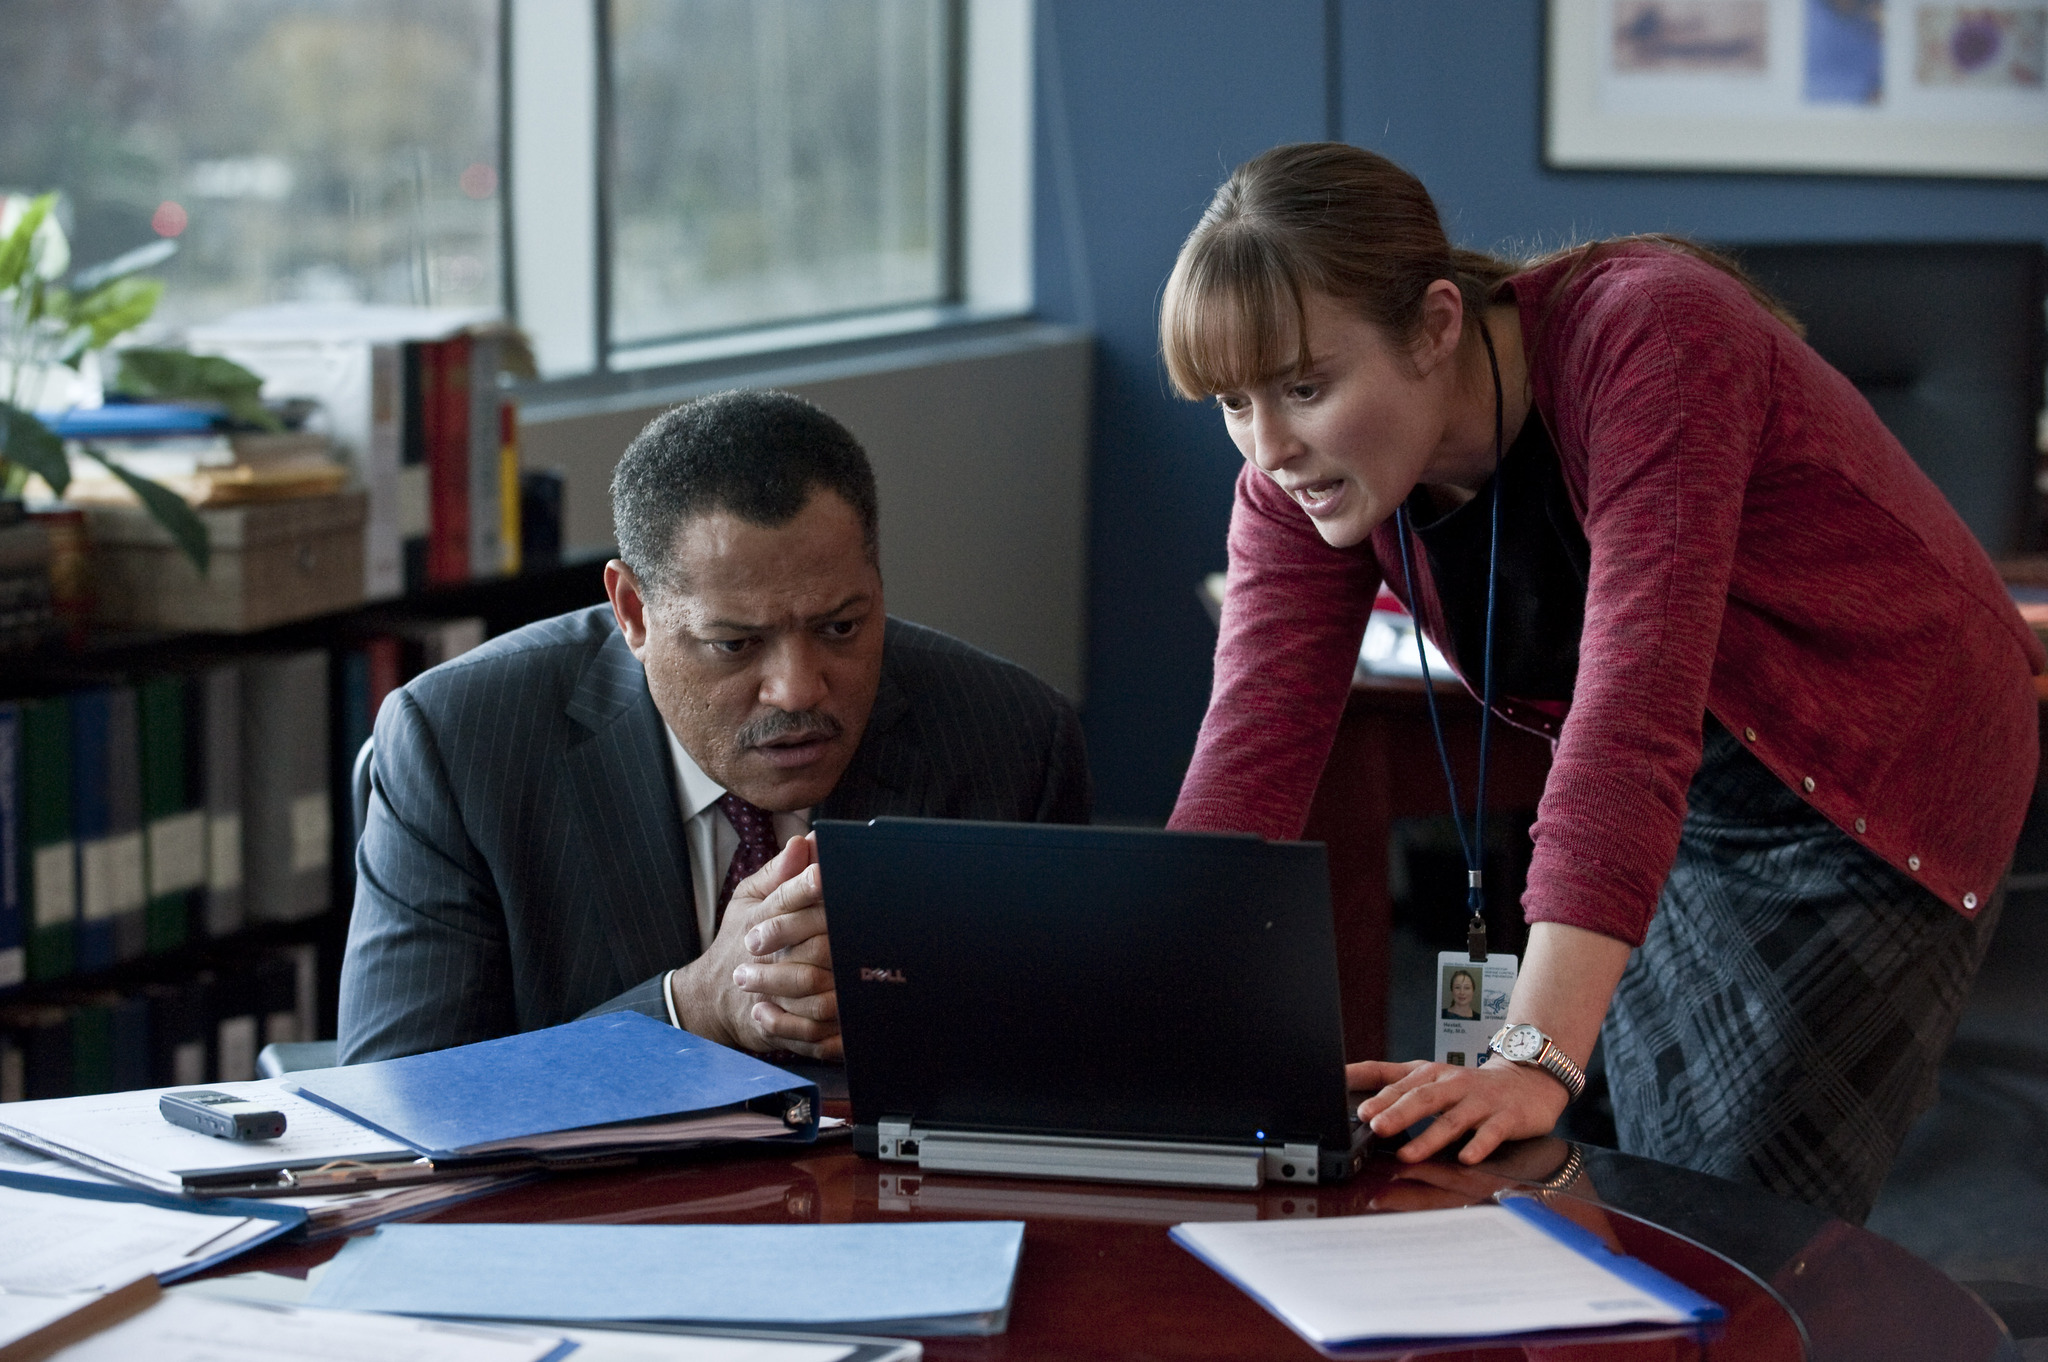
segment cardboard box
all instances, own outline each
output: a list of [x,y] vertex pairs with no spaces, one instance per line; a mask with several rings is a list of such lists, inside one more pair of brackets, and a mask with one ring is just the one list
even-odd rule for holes
[[90,546],[94,623],[110,627],[240,633],[355,607],[364,601],[363,525],[367,498],[360,490],[318,497],[197,510],[209,532],[212,562],[204,579],[163,528],[138,507],[89,507],[86,514]]

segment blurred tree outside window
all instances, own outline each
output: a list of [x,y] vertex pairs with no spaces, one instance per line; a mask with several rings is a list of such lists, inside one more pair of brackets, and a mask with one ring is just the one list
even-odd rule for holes
[[0,0],[0,190],[57,189],[77,261],[100,261],[158,239],[176,239],[178,254],[153,272],[167,284],[152,330],[174,329],[255,304],[287,300],[495,307],[500,303],[498,0]]
[[626,347],[733,329],[950,301],[954,13],[950,0],[609,0],[609,51],[612,99],[609,344]]

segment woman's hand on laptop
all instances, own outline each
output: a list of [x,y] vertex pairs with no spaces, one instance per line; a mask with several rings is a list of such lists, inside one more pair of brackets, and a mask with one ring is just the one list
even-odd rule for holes
[[1478,1163],[1505,1141],[1549,1134],[1566,1105],[1567,1093],[1560,1081],[1531,1066],[1496,1061],[1476,1068],[1422,1061],[1355,1063],[1346,1067],[1347,1085],[1354,1091],[1379,1090],[1357,1109],[1376,1135],[1392,1136],[1430,1116],[1432,1123],[1399,1149],[1395,1156],[1409,1163],[1427,1158],[1470,1131],[1471,1138],[1457,1156],[1465,1164]]
[[756,873],[736,886],[714,942],[697,960],[670,975],[679,1019],[692,1032],[752,1052],[787,1050],[812,1058],[835,1060],[842,1058],[830,951],[813,836],[793,840]]

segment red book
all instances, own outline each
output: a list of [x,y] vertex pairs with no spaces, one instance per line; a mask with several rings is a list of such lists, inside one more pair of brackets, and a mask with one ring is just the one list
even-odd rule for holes
[[402,684],[400,640],[394,635],[384,634],[368,639],[363,646],[367,662],[367,694],[369,717],[372,727],[386,697]]
[[421,346],[422,419],[429,488],[428,582],[435,585],[459,583],[469,579],[469,425],[470,339],[459,336]]

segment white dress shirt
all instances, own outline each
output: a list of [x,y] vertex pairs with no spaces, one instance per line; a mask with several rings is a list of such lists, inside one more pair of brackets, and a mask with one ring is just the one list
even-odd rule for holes
[[[700,950],[708,950],[714,936],[718,898],[738,845],[738,834],[716,802],[728,792],[705,774],[666,723],[662,724],[674,766],[690,866]],[[808,809],[772,815],[772,825],[778,849],[809,830],[813,811]],[[680,1026],[674,1010],[674,999],[665,977],[663,990],[671,1023]]]

